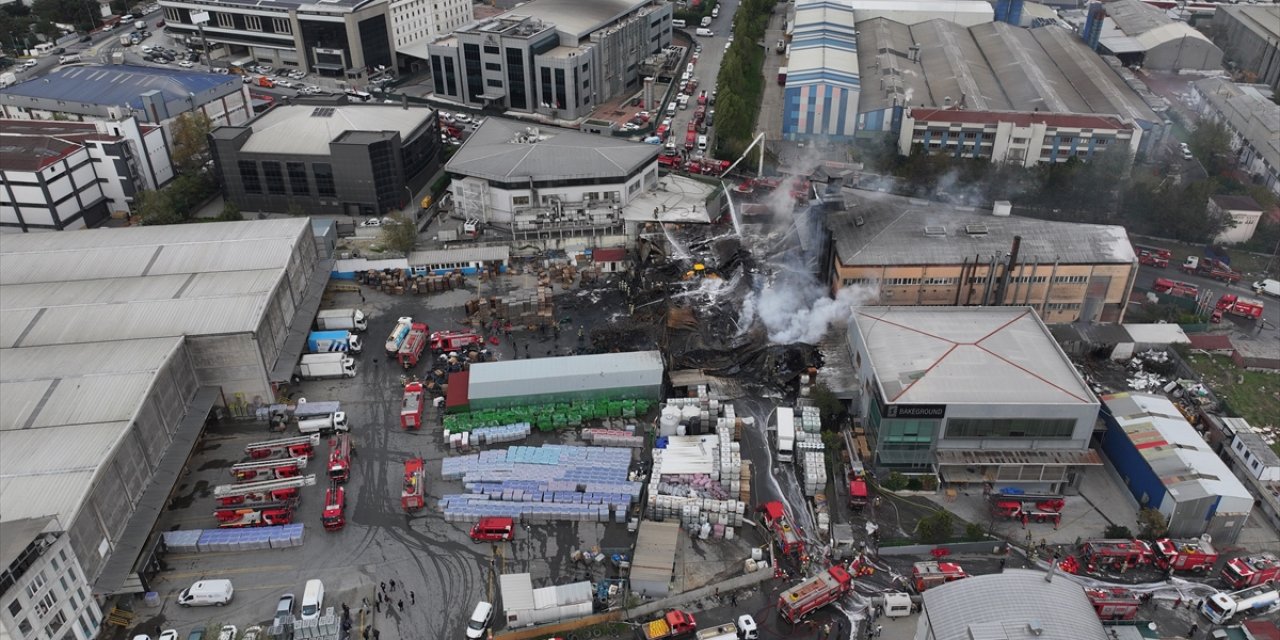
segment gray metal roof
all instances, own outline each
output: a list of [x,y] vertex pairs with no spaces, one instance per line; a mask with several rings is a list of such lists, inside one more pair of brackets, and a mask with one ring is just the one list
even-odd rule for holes
[[[997,21],[966,28],[941,18],[909,26],[883,18],[858,22],[860,75],[864,78],[875,78],[877,82],[864,81],[859,99],[859,111],[870,112],[896,105],[944,107],[948,98],[970,110],[1003,110],[1114,115],[1147,122],[1162,121],[1125,81],[1072,33],[1055,25],[1026,30]],[[919,60],[909,60],[912,44],[920,45]]]
[[[524,16],[533,17],[555,26],[557,30],[570,35],[580,40],[592,32],[609,25],[648,3],[652,0],[593,0],[589,2],[578,0],[530,0],[511,11],[498,17]],[[577,45],[577,41],[565,44]]]
[[625,353],[615,353],[504,361],[477,364],[470,367],[469,396],[471,400],[523,395],[551,394],[572,391],[589,391],[623,387],[661,386],[664,367],[659,351],[640,351]]
[[93,486],[91,481],[101,466],[111,460],[110,454],[131,425],[159,369],[181,349],[182,337],[172,337],[0,350],[0,498],[0,517],[5,520],[55,514],[68,525]]
[[[853,204],[847,212],[827,215],[827,223],[836,246],[836,255],[843,265],[957,265],[978,255],[984,258],[1008,253],[1015,236],[1022,236],[1020,258],[1027,261],[1052,262],[1075,264],[1132,264],[1136,259],[1124,228],[1120,226],[1055,222],[1014,216],[996,217],[987,212],[963,210],[940,203],[920,201],[874,192],[846,190],[846,202]],[[970,224],[985,225],[986,234],[970,235],[965,229]],[[943,228],[946,235],[925,234],[926,227]]]
[[1173,19],[1168,16],[1160,9],[1137,0],[1110,0],[1103,5],[1108,17],[1127,35],[1134,36],[1173,23]]
[[10,566],[34,539],[48,528],[52,517],[35,517],[0,521],[0,568],[6,568]]
[[1002,573],[976,576],[935,587],[924,592],[921,616],[932,632],[924,635],[932,640],[1106,640],[1108,636],[1080,585],[1060,573],[1051,581],[1045,581],[1046,574],[1038,571],[1007,569]]
[[0,237],[0,348],[136,339],[164,336],[244,332],[258,329],[268,300],[284,273],[295,245],[310,231],[307,219],[297,219],[87,231],[82,234],[25,234]]
[[1098,404],[1098,401],[1031,307],[900,307],[858,307],[849,332],[857,332],[866,348],[885,401],[900,404]]
[[1264,90],[1270,90],[1266,85],[1251,85],[1234,83],[1224,78],[1207,78],[1194,83],[1196,90],[1208,103],[1207,112],[1218,115],[1227,127],[1238,135],[1260,155],[1273,168],[1280,168],[1280,106],[1268,99]]
[[402,140],[408,140],[412,133],[430,121],[436,112],[427,107],[404,107],[391,105],[283,105],[269,110],[244,126],[254,131],[240,150],[247,153],[329,155],[331,142],[350,132],[377,132],[390,131],[399,133]]
[[667,595],[673,572],[676,553],[679,545],[680,531],[679,523],[671,522],[659,522],[644,520],[640,525],[637,535],[631,571],[629,576],[632,590],[636,592],[646,592],[648,596],[659,597]]
[[1224,12],[1264,40],[1274,41],[1280,38],[1280,6],[1272,5],[1237,5],[1224,3],[1217,6],[1215,11]]
[[1252,431],[1250,432],[1238,433],[1237,436],[1243,447],[1247,449],[1253,457],[1258,458],[1258,463],[1266,467],[1271,468],[1280,467],[1280,456],[1266,442],[1260,434]]
[[450,173],[476,177],[501,182],[519,182],[590,178],[622,178],[649,164],[655,163],[659,150],[657,146],[553,127],[531,127],[526,123],[489,116],[476,131],[472,133],[447,163],[446,168]]
[[414,251],[409,253],[407,261],[410,266],[419,266],[449,263],[479,261],[483,262],[498,261],[506,262],[510,255],[510,245],[494,245],[492,246],[477,246],[454,249],[423,251]]

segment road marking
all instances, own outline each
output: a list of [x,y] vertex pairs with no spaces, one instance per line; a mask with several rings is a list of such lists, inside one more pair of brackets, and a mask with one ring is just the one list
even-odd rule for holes
[[163,580],[186,577],[207,576],[214,578],[226,575],[232,575],[258,573],[272,573],[290,570],[296,570],[300,568],[295,563],[286,565],[273,565],[246,567],[234,569],[208,569],[165,573],[161,576]]

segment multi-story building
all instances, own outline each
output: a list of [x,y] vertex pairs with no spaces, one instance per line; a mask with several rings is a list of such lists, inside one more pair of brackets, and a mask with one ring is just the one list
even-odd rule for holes
[[1271,100],[1272,89],[1265,85],[1243,84],[1234,83],[1224,78],[1206,78],[1193,84],[1199,115],[1223,125],[1231,135],[1231,145],[1236,154],[1235,160],[1240,169],[1248,173],[1275,193],[1280,196],[1280,106]]
[[435,96],[478,108],[493,106],[512,111],[538,113],[562,120],[582,118],[603,103],[628,92],[639,93],[642,87],[641,62],[662,52],[671,42],[672,4],[650,0],[600,0],[584,4],[573,0],[532,0],[511,12],[455,30],[452,35],[428,44]]
[[552,127],[533,127],[516,121],[489,117],[466,141],[445,165],[452,178],[454,205],[461,215],[487,223],[537,222],[536,217],[570,218],[578,210],[599,209],[602,217],[626,207],[641,194],[654,188],[658,181],[657,146]]
[[1100,403],[1031,307],[943,308],[859,306],[848,325],[848,347],[860,391],[856,407],[866,426],[874,467],[937,473],[948,485],[993,489],[1016,488],[1031,493],[1058,493],[1078,487],[1084,470],[1102,463],[1089,446]]
[[1252,197],[1245,195],[1212,195],[1209,200],[1207,207],[1207,214],[1228,217],[1233,221],[1233,226],[1220,232],[1214,240],[1219,243],[1234,244],[1248,242],[1252,237],[1263,214],[1263,208]]
[[201,35],[212,45],[224,45],[232,59],[248,56],[258,62],[284,68],[295,68],[326,76],[360,78],[370,69],[380,66],[394,66],[394,30],[387,0],[283,0],[268,2],[253,0],[220,0],[213,2],[198,0],[161,0],[167,29],[179,40],[200,47]]
[[237,76],[131,65],[72,65],[58,68],[43,76],[0,89],[0,116],[9,119],[96,121],[115,121],[133,117],[144,123],[159,124],[166,128],[183,113],[203,113],[214,126],[243,124],[253,115],[248,88]]
[[1028,167],[1043,162],[1064,162],[1071,158],[1088,160],[1100,153],[1123,153],[1128,163],[1137,154],[1143,130],[1114,116],[1078,114],[978,111],[959,109],[936,109],[918,108],[905,110],[898,142],[899,154],[908,155],[914,152],[937,153],[959,157],[986,159],[996,163],[1007,163]]
[[1280,6],[1272,5],[1223,4],[1216,5],[1213,21],[1213,30],[1215,42],[1222,47],[1225,59],[1235,64],[1233,68],[1253,75],[1252,82],[1269,85],[1274,91],[1280,91]]
[[960,210],[936,202],[923,209],[906,198],[879,193],[845,197],[857,204],[847,212],[826,212],[825,228],[827,233],[822,269],[833,294],[846,287],[861,287],[872,304],[914,306],[1030,306],[1050,325],[1077,321],[1122,323],[1137,271],[1136,258],[1123,227],[1046,221],[1009,215],[1009,202],[997,203],[992,215]]
[[244,126],[218,128],[210,134],[212,156],[227,199],[244,211],[286,212],[295,204],[310,212],[355,215],[378,215],[407,206],[439,166],[440,142],[436,111],[421,107],[410,108],[390,105],[293,105],[278,105]]
[[430,59],[427,44],[474,20],[473,4],[468,0],[390,0],[388,12],[392,26],[393,47],[400,56],[400,64],[413,72],[426,67]]
[[797,4],[787,66],[780,74],[784,73],[784,111],[782,127],[783,138],[787,140],[802,140],[817,136],[830,140],[847,140],[853,137],[857,122],[857,107],[861,85],[858,68],[857,34],[853,10],[847,4],[811,1]]
[[75,229],[98,226],[114,213],[127,213],[139,191],[157,188],[167,183],[174,175],[163,129],[159,125],[139,124],[133,116],[118,121],[76,122],[45,120],[0,120],[0,206],[0,232],[18,232]]
[[45,516],[7,520],[0,522],[0,599],[0,636],[17,640],[42,639],[91,640],[97,637],[104,616],[92,595],[91,586],[69,542],[69,538],[56,517]]

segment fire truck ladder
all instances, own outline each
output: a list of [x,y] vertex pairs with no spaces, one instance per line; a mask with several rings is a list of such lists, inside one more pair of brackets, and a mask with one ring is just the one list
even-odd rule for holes
[[255,450],[274,449],[284,450],[292,446],[309,444],[313,447],[318,446],[320,441],[320,434],[313,434],[306,436],[301,436],[254,443],[250,444],[245,447],[245,453],[250,454]]
[[239,472],[246,471],[263,471],[272,470],[281,467],[295,467],[299,469],[305,468],[308,462],[308,456],[295,457],[271,460],[255,461],[239,463],[232,466],[230,470],[233,476],[237,476]]
[[213,491],[214,498],[224,498],[243,495],[258,494],[267,494],[271,492],[286,489],[295,489],[316,484],[316,475],[308,475],[292,478],[216,486]]

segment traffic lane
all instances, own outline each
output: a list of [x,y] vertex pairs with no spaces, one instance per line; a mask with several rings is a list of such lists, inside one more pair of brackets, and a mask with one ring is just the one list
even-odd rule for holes
[[[1163,269],[1144,265],[1139,268],[1134,284],[1149,289],[1157,278],[1162,278],[1184,282],[1194,285],[1198,288],[1202,296],[1208,291],[1209,300],[1216,302],[1221,295],[1229,293],[1261,300],[1265,303],[1263,314],[1265,322],[1261,336],[1273,336],[1280,339],[1280,300],[1253,293],[1250,282],[1241,281],[1235,284],[1230,284],[1199,275],[1186,273],[1174,266]],[[1244,330],[1256,330],[1256,326],[1250,321],[1233,321]]]

